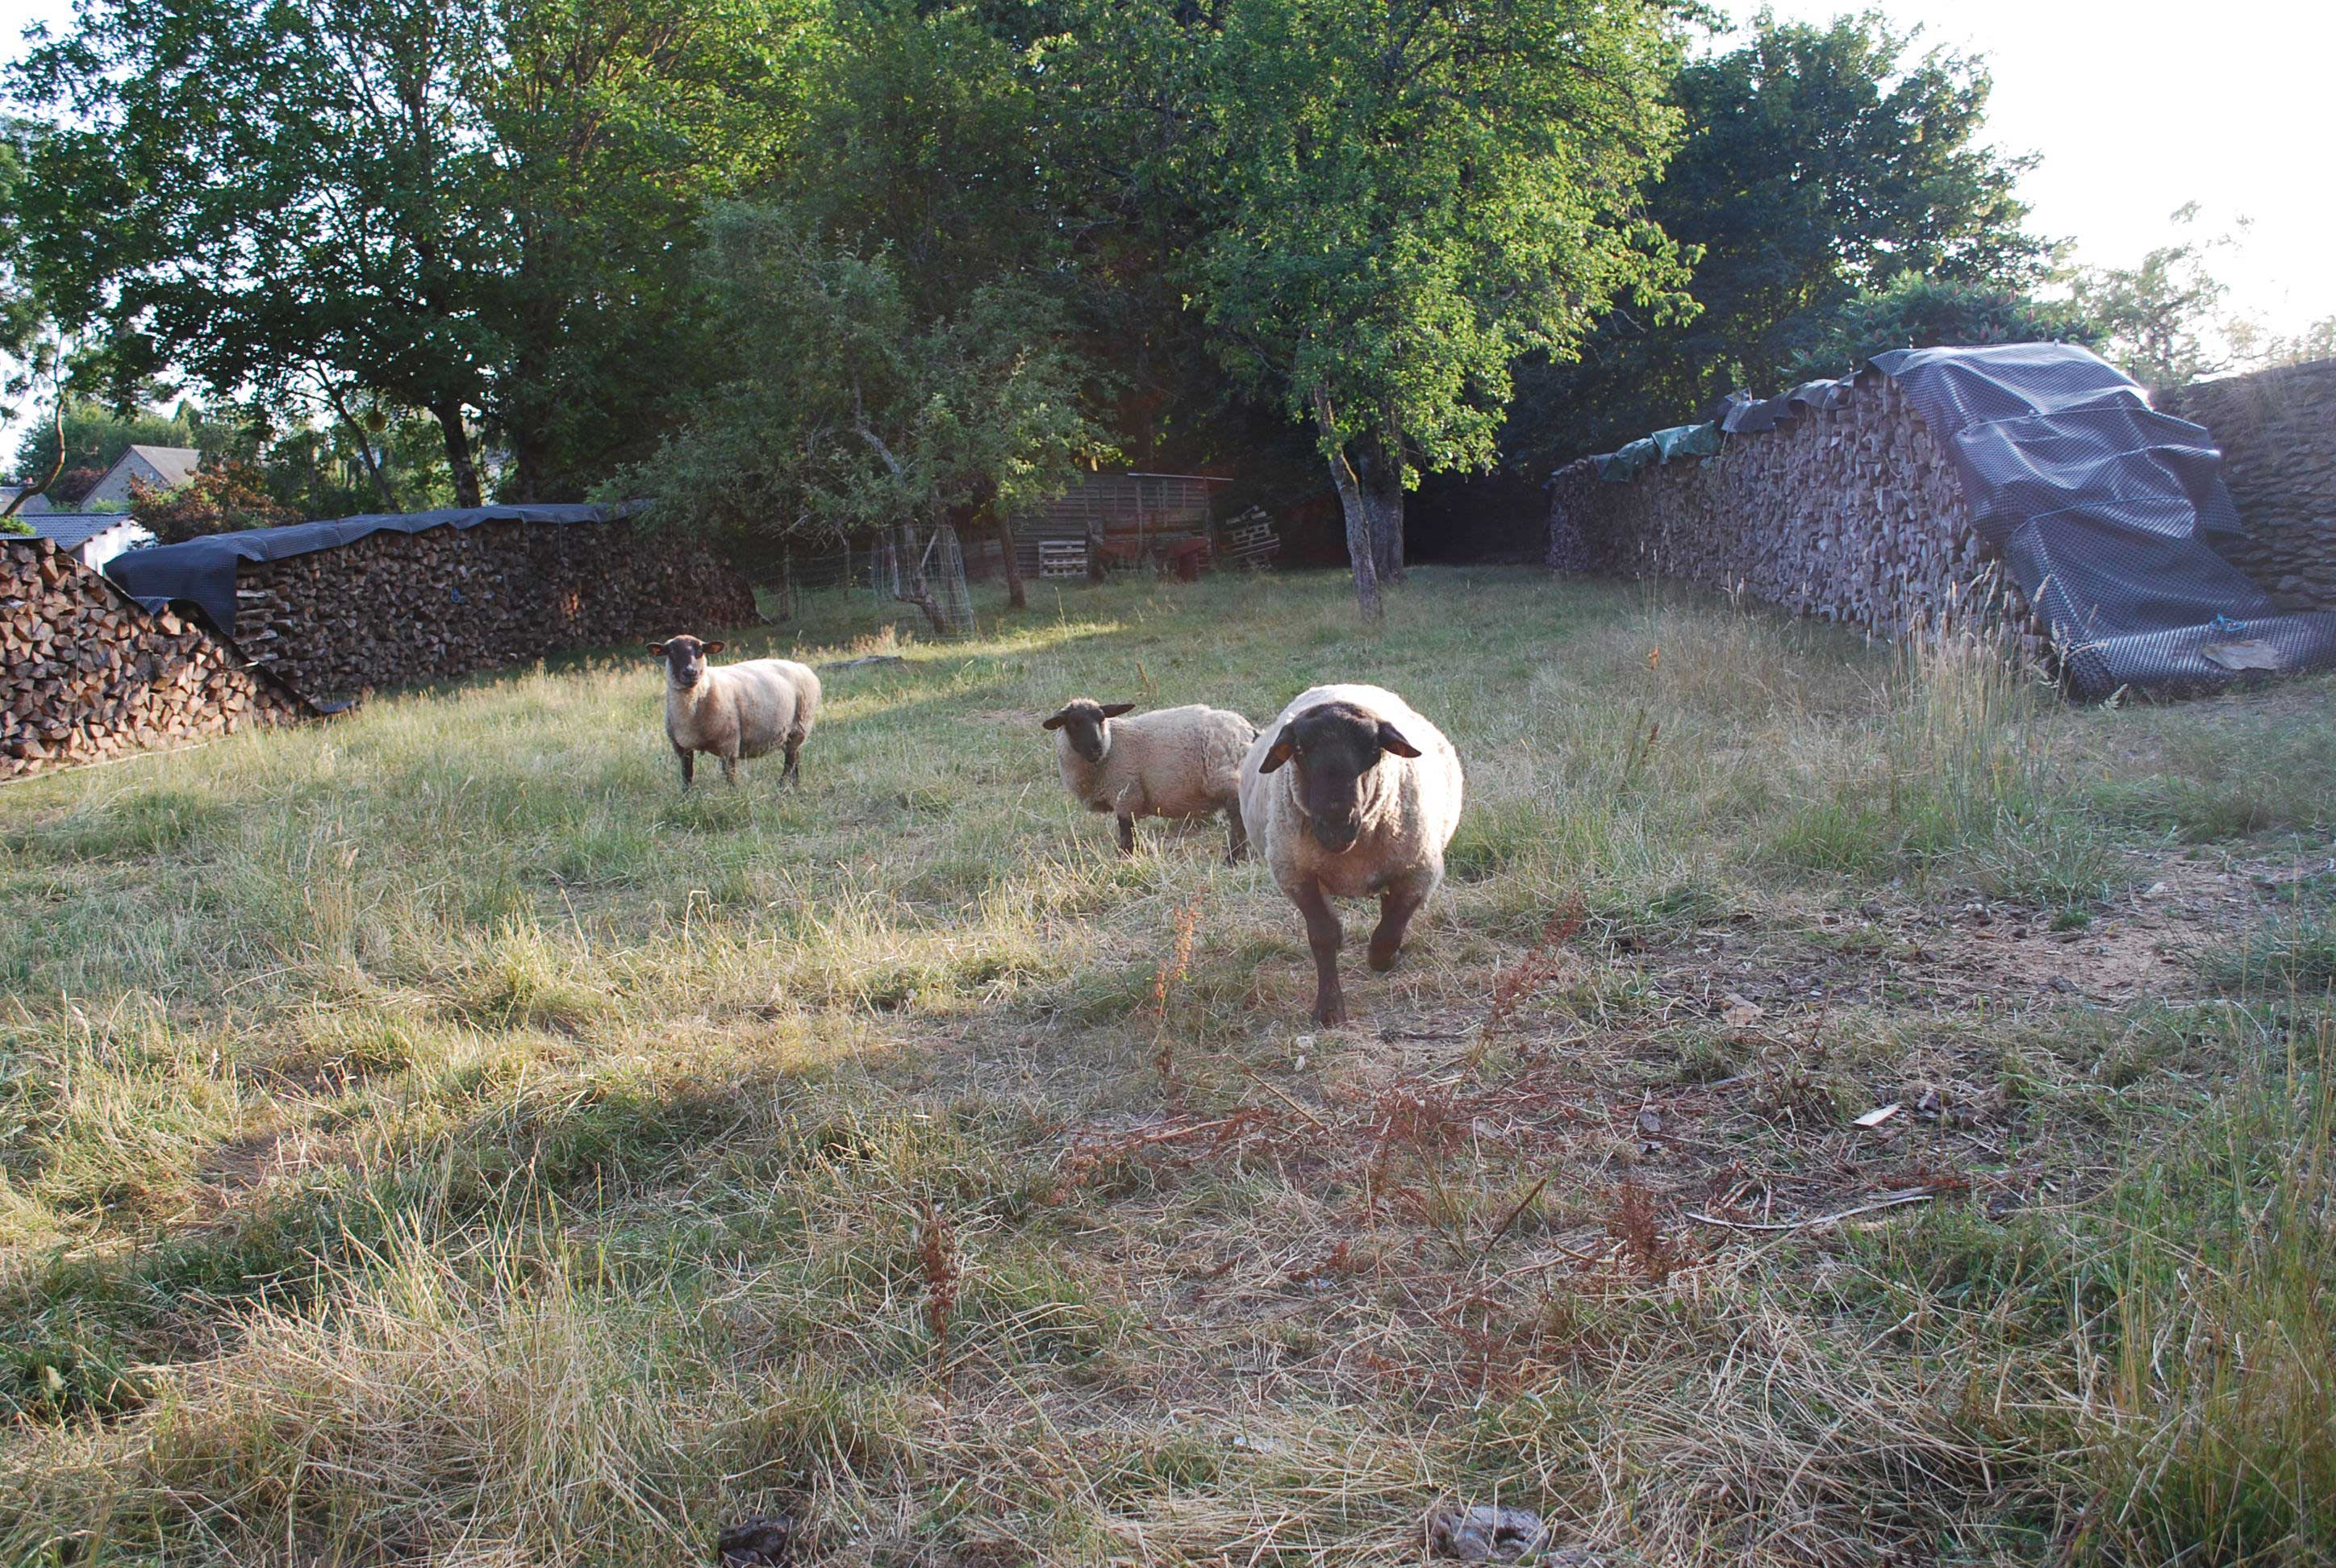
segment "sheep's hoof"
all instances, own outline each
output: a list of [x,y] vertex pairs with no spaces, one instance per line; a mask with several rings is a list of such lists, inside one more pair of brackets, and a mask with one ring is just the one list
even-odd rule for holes
[[1401,951],[1399,947],[1383,950],[1374,943],[1368,954],[1368,965],[1373,971],[1385,973],[1396,966]]
[[1342,999],[1325,1002],[1319,1000],[1313,1013],[1314,1022],[1324,1027],[1334,1027],[1342,1026],[1348,1022],[1348,1015]]

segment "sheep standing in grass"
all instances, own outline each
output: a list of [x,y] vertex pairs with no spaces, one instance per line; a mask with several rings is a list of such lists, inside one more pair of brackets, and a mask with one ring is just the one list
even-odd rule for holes
[[799,755],[814,720],[821,696],[820,680],[810,667],[791,660],[771,658],[713,667],[706,660],[725,648],[723,641],[707,642],[685,635],[647,645],[649,653],[664,659],[667,670],[665,713],[667,737],[677,757],[684,790],[693,783],[695,753],[704,752],[717,757],[726,781],[736,784],[739,761],[784,750],[784,763],[780,783],[800,782]]
[[1239,794],[1238,772],[1242,756],[1257,735],[1253,726],[1240,714],[1191,705],[1124,718],[1134,704],[1103,705],[1077,697],[1042,722],[1042,728],[1055,732],[1060,775],[1070,794],[1091,810],[1116,815],[1120,852],[1134,852],[1134,819],[1144,815],[1182,820],[1223,811],[1228,818],[1228,863],[1241,860],[1247,842]]
[[1455,751],[1442,733],[1392,692],[1364,684],[1311,687],[1292,701],[1250,748],[1240,769],[1241,810],[1277,883],[1302,913],[1317,972],[1316,1020],[1329,1026],[1347,1018],[1337,964],[1344,933],[1329,898],[1378,896],[1382,913],[1368,950],[1373,970],[1390,969],[1402,948],[1409,921],[1443,879],[1445,851],[1455,829],[1463,802],[1463,774]]

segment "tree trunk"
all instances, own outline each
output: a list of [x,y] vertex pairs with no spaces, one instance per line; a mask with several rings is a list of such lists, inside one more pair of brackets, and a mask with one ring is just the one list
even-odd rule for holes
[[995,521],[997,533],[1001,545],[1004,572],[1007,588],[1009,609],[1027,609],[1027,592],[1017,559],[1017,541],[1010,519],[1001,508],[996,513]]
[[54,424],[57,451],[49,473],[36,484],[23,486],[0,511],[0,521],[11,519],[33,497],[45,492],[63,472],[65,458],[63,416],[63,382],[60,378],[54,416]]
[[1374,465],[1368,473],[1364,488],[1364,500],[1369,514],[1375,566],[1382,581],[1402,581],[1405,576],[1404,537],[1405,499],[1398,471],[1391,472],[1383,465]]
[[446,398],[434,404],[431,411],[441,426],[459,508],[477,508],[482,504],[479,480],[459,399]]
[[[1326,458],[1344,513],[1347,540],[1361,616],[1366,622],[1377,622],[1382,613],[1378,570],[1372,517],[1364,490],[1343,443],[1329,448]],[[1326,389],[1317,386],[1314,394],[1318,428],[1325,437],[1336,437],[1336,425]]]
[[342,398],[338,386],[320,375],[328,401],[355,440],[359,454],[372,483],[386,511],[394,513],[402,510],[395,494],[373,451],[371,436],[352,415]]
[[948,637],[949,630],[948,620],[924,574],[921,555],[912,548],[913,531],[906,527],[894,528],[891,547],[895,561],[896,581],[893,598],[921,609],[937,637]]
[[1399,437],[1388,433],[1368,443],[1357,468],[1370,523],[1375,566],[1382,582],[1400,582],[1405,578],[1404,527],[1405,503]]

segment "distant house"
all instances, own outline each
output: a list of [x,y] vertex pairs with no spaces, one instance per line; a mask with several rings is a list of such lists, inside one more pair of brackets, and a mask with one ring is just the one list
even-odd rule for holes
[[156,536],[133,517],[122,512],[65,512],[47,511],[29,515],[21,511],[18,515],[37,536],[51,541],[59,550],[74,557],[83,565],[95,570],[124,551],[156,542]]
[[[50,505],[44,494],[34,494],[27,500],[15,514],[20,517],[27,517],[50,511]],[[5,511],[9,502],[15,500],[24,487],[15,485],[0,484],[0,511]]]
[[177,490],[193,479],[199,470],[200,454],[197,449],[131,444],[82,498],[79,504],[86,508],[131,503],[133,480],[162,492]]

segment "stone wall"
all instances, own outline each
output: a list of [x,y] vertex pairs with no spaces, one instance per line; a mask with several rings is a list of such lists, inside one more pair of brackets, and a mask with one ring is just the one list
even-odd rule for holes
[[180,745],[250,726],[287,722],[313,711],[280,685],[249,667],[238,651],[200,626],[175,613],[148,614],[104,579],[43,539],[0,538],[0,778],[102,759],[150,747]]
[[385,530],[329,550],[238,566],[235,641],[252,660],[312,698],[343,697],[370,687],[448,678],[582,648],[629,645],[687,631],[700,635],[759,620],[751,590],[741,574],[703,546],[642,533],[621,522],[551,524],[499,521],[408,533]]
[[1550,566],[1634,577],[1664,576],[1889,636],[1957,616],[1976,603],[1992,603],[2031,655],[2044,650],[2023,604],[1971,526],[1957,477],[1946,454],[1894,382],[1871,369],[1861,375],[1844,407],[1808,411],[1774,431],[1729,438],[1718,456],[1654,464],[1626,484],[1600,480],[1591,459],[1567,466],[1552,481]]
[[2225,457],[2224,472],[2245,531],[2241,537],[2213,540],[2220,553],[2255,580],[2285,610],[2336,610],[2336,360],[2324,360],[2161,391],[2153,399],[2162,411],[2205,427]]

